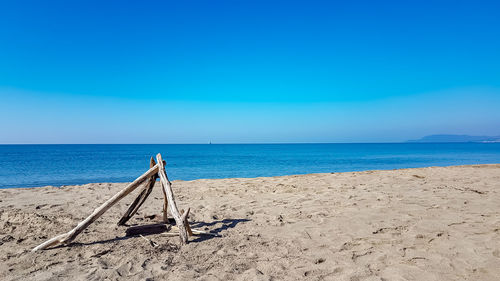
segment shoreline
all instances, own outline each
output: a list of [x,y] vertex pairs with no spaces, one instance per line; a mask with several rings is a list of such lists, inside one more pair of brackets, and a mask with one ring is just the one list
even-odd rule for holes
[[[355,171],[329,172],[313,173],[297,174],[283,175],[271,176],[249,177],[239,177],[217,178],[204,178],[189,180],[172,180],[171,183],[180,182],[192,182],[200,180],[213,180],[236,179],[251,179],[270,178],[274,178],[294,176],[317,175],[337,174],[346,173],[353,173],[374,172],[391,171],[408,170],[415,169],[438,168],[468,167],[472,167],[491,166],[500,165],[500,163],[489,163],[485,164],[477,164],[455,165],[435,166],[431,166],[408,168],[382,169],[375,169]],[[110,182],[105,181],[101,182],[92,182],[77,184],[51,185],[46,185],[26,187],[27,186],[13,187],[1,187],[0,185],[0,190],[7,189],[26,189],[49,188],[62,188],[75,186],[81,186],[99,184],[126,184],[131,182],[129,181]],[[167,171],[168,176],[168,167],[166,167]]]
[[[70,230],[97,207],[125,186],[125,183],[95,183],[78,186],[0,189],[0,280],[86,280],[90,279],[131,280],[159,279],[234,280],[331,280],[496,280],[500,272],[500,164],[471,165],[313,174],[252,178],[202,179],[190,181],[173,181],[173,188],[179,209],[191,207],[189,221],[194,228],[222,235],[222,237],[190,237],[190,244],[180,247],[178,237],[170,237],[162,233],[154,235],[125,237],[127,227],[115,225],[135,196],[126,197],[97,220],[70,245],[31,253],[32,248],[49,238]],[[131,226],[157,223],[161,216],[163,196],[157,183],[148,201],[130,221]],[[157,246],[152,246],[147,240],[153,241]]]

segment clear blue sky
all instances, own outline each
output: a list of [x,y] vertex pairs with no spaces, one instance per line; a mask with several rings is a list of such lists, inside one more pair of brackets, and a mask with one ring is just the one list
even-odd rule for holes
[[483,135],[500,135],[500,1],[159,1],[16,1],[0,2],[0,143],[192,143],[273,142],[388,142],[419,138],[424,135],[440,133]]

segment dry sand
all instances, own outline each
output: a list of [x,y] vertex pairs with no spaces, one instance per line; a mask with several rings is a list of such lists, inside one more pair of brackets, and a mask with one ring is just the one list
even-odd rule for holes
[[[31,253],[31,248],[51,237],[69,230],[125,185],[104,183],[75,186],[0,190],[0,280],[300,280],[500,280],[500,165],[480,165],[476,166],[438,167],[385,171],[300,175],[268,178],[174,181],[173,186],[180,208],[191,207],[191,222],[196,227],[221,234],[223,238],[207,237],[193,237],[188,245],[178,248],[178,238],[159,234],[145,236],[160,245],[155,247],[141,237],[124,237],[126,227],[115,225],[134,197],[126,197],[87,229],[69,246]],[[149,224],[156,220],[149,215],[161,214],[162,194],[156,187],[151,197],[130,222],[134,224]]]

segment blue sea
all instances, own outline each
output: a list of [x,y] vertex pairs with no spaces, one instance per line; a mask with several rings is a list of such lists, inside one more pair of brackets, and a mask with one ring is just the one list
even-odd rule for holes
[[255,177],[315,173],[356,171],[475,164],[500,163],[500,143],[380,143],[378,144],[215,144],[119,145],[0,145],[0,188],[74,185],[98,182],[128,182],[133,180],[149,168],[149,158],[161,152],[167,163],[166,170],[171,180],[189,180],[209,178]]

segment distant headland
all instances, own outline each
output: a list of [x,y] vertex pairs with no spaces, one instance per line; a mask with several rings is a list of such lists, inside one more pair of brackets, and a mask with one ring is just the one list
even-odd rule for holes
[[417,140],[409,140],[408,142],[427,143],[436,142],[434,143],[451,142],[476,142],[485,143],[496,142],[500,142],[500,136],[477,136],[463,135],[441,134],[431,135],[423,137]]

